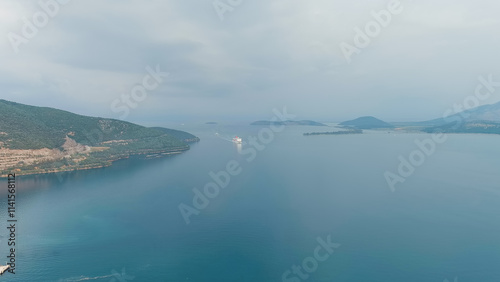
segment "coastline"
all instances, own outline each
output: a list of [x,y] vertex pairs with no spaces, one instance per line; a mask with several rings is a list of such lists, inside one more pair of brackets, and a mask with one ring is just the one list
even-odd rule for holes
[[189,150],[191,146],[186,146],[188,147],[183,148],[163,150],[158,151],[142,152],[132,153],[107,160],[105,160],[105,164],[93,165],[86,166],[80,167],[69,167],[58,169],[49,170],[29,171],[16,171],[19,170],[15,168],[11,168],[11,172],[3,174],[0,174],[0,178],[7,178],[9,173],[14,173],[18,176],[37,175],[51,174],[63,172],[68,172],[84,170],[88,170],[108,167],[112,166],[114,162],[125,159],[127,159],[133,156],[137,156],[146,155],[146,159],[151,159],[150,155],[151,156],[155,156],[155,158],[159,158],[182,153]]

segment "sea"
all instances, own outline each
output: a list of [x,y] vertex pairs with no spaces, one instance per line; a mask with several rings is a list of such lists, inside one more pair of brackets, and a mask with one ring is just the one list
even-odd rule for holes
[[[374,282],[500,282],[500,136],[449,134],[444,142],[428,145],[426,153],[416,144],[432,140],[431,134],[390,131],[368,131],[364,134],[304,136],[306,132],[333,131],[329,127],[290,126],[274,131],[265,126],[231,123],[209,124],[165,124],[165,126],[191,132],[202,139],[185,153],[159,158],[146,159],[134,157],[116,162],[110,167],[84,171],[16,177],[15,228],[15,274],[5,272],[0,281],[109,282],[140,281],[197,282],[337,281]],[[7,178],[0,180],[0,265],[10,261],[12,236],[8,213]],[[387,171],[401,177],[392,190],[386,179]],[[404,159],[414,168],[403,167],[404,178],[398,171]],[[235,135],[243,138],[241,146],[230,141]]]

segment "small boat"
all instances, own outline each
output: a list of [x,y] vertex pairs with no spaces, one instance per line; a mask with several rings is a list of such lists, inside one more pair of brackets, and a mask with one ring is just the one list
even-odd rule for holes
[[242,139],[239,137],[237,136],[233,138],[232,141],[237,144],[242,144]]
[[0,265],[0,275],[1,275],[10,268],[10,265],[4,265],[6,266]]

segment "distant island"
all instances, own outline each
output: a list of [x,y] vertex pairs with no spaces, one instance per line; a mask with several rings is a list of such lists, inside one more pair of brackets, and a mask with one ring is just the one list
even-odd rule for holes
[[210,125],[214,125],[219,123],[216,122],[206,122],[205,124]]
[[150,128],[119,120],[84,116],[52,108],[29,106],[0,99],[0,173],[2,177],[10,173],[15,173],[19,175],[48,173],[96,168],[108,166],[114,161],[136,155],[156,155],[160,156],[180,153],[190,148],[188,143],[199,141],[197,137],[186,132],[158,127]]
[[305,133],[302,135],[307,136],[326,135],[341,135],[358,134],[362,134],[363,132],[363,130],[357,129],[352,129],[348,130],[339,131],[331,132],[319,132]]
[[403,132],[448,133],[475,134],[500,134],[500,102],[493,104],[489,104],[466,110],[460,112],[456,112],[446,117],[426,121],[414,122],[397,122],[389,123],[372,116],[365,116],[340,123],[339,126],[347,130],[346,131],[324,132],[318,132],[304,133],[304,136],[319,135],[333,135],[356,134],[363,133],[363,130],[377,130],[394,129]]
[[394,125],[388,123],[374,117],[370,116],[364,116],[366,117],[361,117],[356,119],[347,121],[340,123],[341,126],[358,129],[387,129],[394,128]]
[[317,122],[309,120],[294,121],[290,120],[285,120],[287,121],[257,121],[250,124],[251,125],[268,126],[272,125],[277,126],[283,126],[281,125],[288,126],[327,126],[327,125]]

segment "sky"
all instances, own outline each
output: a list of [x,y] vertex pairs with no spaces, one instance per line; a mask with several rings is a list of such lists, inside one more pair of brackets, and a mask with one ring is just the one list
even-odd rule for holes
[[[499,59],[500,41],[500,2],[492,0],[445,0],[439,1],[383,0],[358,1],[344,0],[108,0],[1,0],[0,9],[0,98],[30,105],[54,107],[85,115],[122,119],[133,122],[146,123],[163,120],[182,121],[243,120],[267,119],[273,115],[273,110],[285,107],[298,118],[334,122],[370,115],[389,121],[426,120],[439,117],[448,109],[473,94],[479,82],[478,77],[492,75],[500,81]],[[486,104],[500,102],[500,90],[489,99],[480,102]],[[146,77],[157,68],[162,74],[157,82]],[[349,46],[350,56],[341,46]],[[124,95],[129,97],[128,103],[123,100]]]

